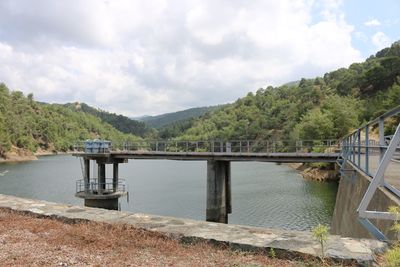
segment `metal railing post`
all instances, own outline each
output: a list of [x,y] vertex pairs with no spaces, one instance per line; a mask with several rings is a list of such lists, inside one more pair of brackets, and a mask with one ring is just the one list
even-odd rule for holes
[[369,175],[369,128],[368,124],[365,128],[365,170],[368,175]]
[[380,159],[381,161],[384,154],[386,149],[382,146],[385,146],[385,142],[384,125],[384,118],[379,118],[379,123],[378,121],[379,129],[379,137],[380,155]]
[[358,160],[357,158],[358,167],[360,167],[361,163],[361,133],[360,128],[357,132],[358,146],[358,158],[357,156]]

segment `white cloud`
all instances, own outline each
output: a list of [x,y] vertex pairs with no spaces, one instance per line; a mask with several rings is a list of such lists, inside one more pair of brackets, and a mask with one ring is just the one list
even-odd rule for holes
[[234,100],[250,91],[266,85],[277,85],[306,76],[312,77],[362,59],[351,43],[352,26],[348,25],[341,10],[341,1],[328,0],[318,3],[322,19],[313,23],[313,10],[316,4],[311,0],[294,0],[271,1],[262,0],[246,1],[236,0],[232,1],[192,0],[183,2],[176,0],[130,1],[126,0],[102,2],[93,0],[56,2],[48,0],[29,1],[25,0],[7,0],[0,2],[0,81],[6,82],[11,88],[33,93],[38,100],[54,102],[81,101],[115,112],[123,112],[127,115],[154,114],[195,106],[223,103]]
[[372,27],[376,26],[380,26],[381,24],[382,23],[378,20],[376,19],[372,19],[367,21],[363,24],[366,26]]
[[390,46],[391,42],[390,38],[384,33],[382,32],[378,32],[374,34],[371,39],[374,46],[378,49],[381,49]]

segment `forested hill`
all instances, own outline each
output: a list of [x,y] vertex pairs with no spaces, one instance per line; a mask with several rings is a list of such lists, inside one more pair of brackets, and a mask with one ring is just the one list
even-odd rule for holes
[[112,140],[135,140],[140,139],[133,135],[124,134],[117,130],[109,124],[92,115],[81,112],[76,112],[60,105],[39,103],[34,101],[32,93],[25,97],[21,91],[10,91],[4,84],[0,84],[0,156],[4,156],[12,147],[34,151],[40,148],[46,150],[67,151],[78,140],[84,140],[90,138],[102,138]]
[[92,115],[111,125],[120,131],[124,133],[131,134],[139,136],[144,137],[153,130],[143,122],[138,121],[134,120],[122,115],[119,115],[98,109],[90,106],[84,103],[74,102],[76,103],[70,103],[64,104],[64,106],[74,111],[87,113]]
[[177,123],[178,122],[182,122],[197,118],[207,113],[219,109],[224,105],[220,105],[218,106],[200,107],[192,108],[180,111],[153,116],[146,116],[136,119],[144,122],[151,127],[158,129],[164,128]]
[[361,63],[355,63],[346,68],[342,68],[313,79],[302,79],[298,84],[292,83],[278,87],[261,88],[255,94],[251,93],[235,102],[197,120],[192,127],[186,130],[179,138],[186,139],[210,139],[214,138],[233,139],[259,139],[263,138],[316,139],[340,138],[354,128],[358,127],[362,122],[370,119],[400,104],[400,42],[396,42],[390,47],[382,50]]

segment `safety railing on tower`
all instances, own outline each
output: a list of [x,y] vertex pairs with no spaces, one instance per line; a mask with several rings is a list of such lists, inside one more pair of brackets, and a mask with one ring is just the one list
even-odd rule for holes
[[87,181],[84,179],[80,179],[76,181],[76,193],[81,193],[97,195],[105,195],[114,193],[119,192],[117,193],[122,193],[126,192],[126,186],[125,181],[124,179],[120,179],[119,178],[117,182],[111,178],[107,178],[106,177],[105,182],[101,182],[100,183],[98,179],[89,179],[91,180]]

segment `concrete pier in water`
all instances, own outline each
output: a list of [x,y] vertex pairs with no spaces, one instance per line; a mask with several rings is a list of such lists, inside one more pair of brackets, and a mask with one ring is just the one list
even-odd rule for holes
[[228,223],[228,214],[232,213],[231,196],[231,180],[230,161],[207,160],[207,198],[206,219],[207,221],[224,223]]
[[[76,197],[83,198],[85,206],[90,207],[102,208],[112,210],[118,210],[118,199],[122,196],[126,194],[124,185],[120,183],[119,176],[119,163],[127,162],[127,160],[119,159],[98,158],[93,161],[97,163],[97,179],[91,178],[90,165],[91,158],[85,157],[83,160],[84,171],[83,169],[84,176],[82,180],[77,181]],[[106,179],[106,165],[113,165],[113,177],[110,179]]]

